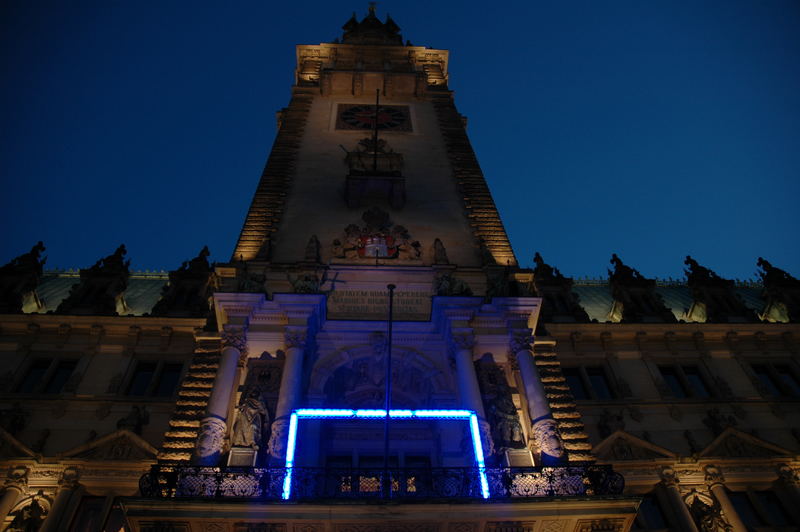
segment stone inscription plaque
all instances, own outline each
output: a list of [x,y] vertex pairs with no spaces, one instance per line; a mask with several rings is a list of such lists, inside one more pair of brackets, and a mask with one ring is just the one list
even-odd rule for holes
[[[327,311],[329,319],[356,320],[388,320],[388,290],[352,289],[354,290],[335,290],[327,296]],[[394,308],[393,315],[395,321],[429,321],[431,309],[431,293],[427,291],[406,291],[398,289],[394,294]]]

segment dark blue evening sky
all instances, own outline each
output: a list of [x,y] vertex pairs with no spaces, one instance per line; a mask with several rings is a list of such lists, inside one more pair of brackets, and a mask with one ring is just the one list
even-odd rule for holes
[[[589,1],[555,2],[380,2],[378,14],[389,12],[412,43],[451,50],[450,81],[460,111],[469,117],[468,131],[520,261],[527,267],[535,250],[569,276],[603,276],[612,251],[649,277],[680,277],[686,253],[727,278],[752,278],[758,255],[800,277],[800,4],[796,1]],[[27,250],[40,238],[47,245],[48,267],[87,267],[125,242],[135,269],[173,269],[208,243],[214,260],[228,261],[275,134],[275,111],[288,104],[295,60],[294,45],[332,41],[354,9],[363,17],[367,2],[14,1],[0,3],[0,172],[2,176],[0,264]]]

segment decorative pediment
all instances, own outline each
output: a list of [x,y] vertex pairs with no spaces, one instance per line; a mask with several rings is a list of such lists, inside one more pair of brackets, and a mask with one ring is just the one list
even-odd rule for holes
[[794,453],[778,446],[746,433],[732,427],[728,427],[704,449],[699,453],[699,457],[728,457],[732,458],[745,457],[769,457],[790,456]]
[[593,448],[593,453],[599,460],[638,460],[661,459],[666,458],[673,459],[677,459],[677,454],[665,448],[659,446],[621,430],[617,430]]
[[60,454],[59,458],[75,458],[104,461],[109,460],[150,460],[156,458],[157,450],[145,440],[131,431],[120,429],[97,439],[69,450]]
[[39,454],[17,439],[4,429],[0,428],[0,459],[7,459],[25,457],[31,457],[35,458],[40,456]]

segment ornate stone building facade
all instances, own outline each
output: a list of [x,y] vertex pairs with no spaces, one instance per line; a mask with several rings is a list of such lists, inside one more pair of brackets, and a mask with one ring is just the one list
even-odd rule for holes
[[347,21],[341,41],[297,47],[296,83],[230,263],[210,265],[207,248],[167,275],[130,272],[124,246],[80,272],[44,272],[41,243],[0,269],[0,455],[6,474],[0,505],[3,530],[214,531],[396,531],[795,530],[800,522],[800,375],[798,365],[800,282],[761,258],[762,282],[743,286],[722,278],[687,256],[686,283],[648,279],[613,254],[607,281],[573,281],[536,255],[534,270],[519,267],[447,86],[448,52],[404,44],[396,23],[370,13]]

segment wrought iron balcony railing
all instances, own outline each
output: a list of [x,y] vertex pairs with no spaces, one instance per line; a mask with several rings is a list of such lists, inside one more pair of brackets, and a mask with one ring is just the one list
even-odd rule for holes
[[[383,469],[346,469],[293,467],[287,491],[287,468],[240,468],[165,466],[155,466],[139,480],[142,496],[157,498],[235,498],[279,501],[286,496],[293,501],[336,499],[384,500],[388,498],[400,500],[465,499],[482,498],[481,484],[478,468],[389,469],[387,480]],[[609,466],[586,465],[582,466],[521,468],[486,468],[490,499],[615,495],[622,492],[625,480]],[[386,488],[385,481],[391,484],[391,493]]]

